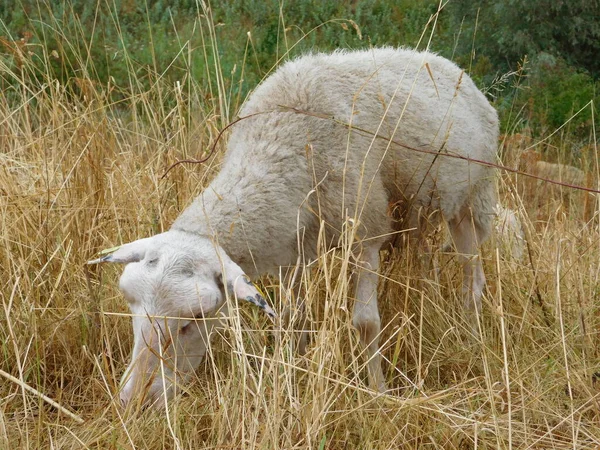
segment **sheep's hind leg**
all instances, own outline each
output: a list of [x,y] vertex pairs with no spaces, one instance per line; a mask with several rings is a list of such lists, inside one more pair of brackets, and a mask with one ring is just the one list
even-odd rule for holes
[[485,283],[485,277],[478,249],[482,239],[486,236],[479,232],[477,226],[472,219],[472,215],[468,213],[459,218],[449,222],[449,227],[459,259],[463,267],[463,284],[462,288],[463,304],[469,315],[471,320],[476,319],[477,315],[481,312],[481,299]]
[[361,256],[361,266],[357,275],[355,302],[353,312],[353,325],[359,331],[361,343],[366,347],[368,360],[367,364],[370,387],[384,393],[387,389],[381,365],[381,356],[379,350],[379,338],[381,327],[377,301],[377,295],[379,260],[379,246],[370,246],[363,249]]

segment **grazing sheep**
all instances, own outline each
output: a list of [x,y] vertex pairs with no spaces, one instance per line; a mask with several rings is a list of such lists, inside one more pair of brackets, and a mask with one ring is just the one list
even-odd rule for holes
[[[357,225],[355,249],[358,262],[353,323],[367,348],[370,386],[383,392],[386,388],[378,348],[380,321],[377,304],[379,251],[394,233],[410,227],[414,243],[422,242],[429,223],[445,218],[463,264],[463,294],[466,308],[478,311],[485,279],[477,248],[490,234],[496,201],[493,168],[467,159],[495,163],[497,155],[498,115],[467,75],[450,61],[430,53],[403,49],[384,48],[361,51],[338,51],[331,54],[310,54],[286,63],[254,90],[239,114],[245,118],[233,126],[220,173],[165,233],[126,244],[110,255],[91,262],[127,263],[119,284],[133,312],[134,345],[132,361],[124,377],[121,398],[124,403],[145,392],[153,400],[166,401],[162,392],[172,395],[172,377],[191,373],[204,355],[212,323],[193,318],[211,319],[225,300],[225,290],[275,315],[249,280],[263,274],[278,274],[280,266],[295,266],[300,250],[306,260],[317,258],[320,227],[329,246],[338,245],[343,224],[350,218]],[[393,220],[388,213],[389,203],[402,213],[402,220]],[[162,365],[157,353],[176,360]]]
[[522,153],[520,158],[523,170],[536,176],[541,178],[580,186],[584,186],[586,182],[586,173],[580,169],[569,165],[557,163],[552,163],[541,160],[541,154],[531,149]]
[[574,206],[582,206],[582,219],[587,222],[594,216],[596,194],[567,186],[562,186],[551,183],[547,183],[543,180],[557,181],[575,186],[593,187],[593,177],[591,172],[587,173],[580,169],[570,165],[543,161],[541,154],[533,149],[529,149],[520,155],[520,170],[540,178],[523,177],[520,186],[524,196],[528,199],[527,204],[538,208],[538,216],[543,212],[555,211],[558,207],[553,203],[558,203],[568,211]]
[[584,186],[586,181],[585,173],[582,170],[572,166],[564,164],[551,163],[544,161],[537,161],[534,173],[538,176],[547,179],[580,186]]

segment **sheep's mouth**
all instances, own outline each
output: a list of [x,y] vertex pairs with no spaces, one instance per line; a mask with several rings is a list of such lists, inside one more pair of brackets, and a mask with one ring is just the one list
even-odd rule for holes
[[180,328],[179,333],[180,335],[184,335],[190,332],[194,327],[198,327],[200,325],[200,321],[204,321],[204,314],[202,313],[196,313],[198,314],[194,314],[193,319],[189,320],[187,324]]

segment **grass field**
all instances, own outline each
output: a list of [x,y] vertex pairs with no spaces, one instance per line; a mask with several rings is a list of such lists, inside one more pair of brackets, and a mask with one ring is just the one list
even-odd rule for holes
[[[109,100],[110,85],[100,85],[84,74],[69,86],[31,76],[26,58],[11,74],[13,84],[0,95],[0,298],[3,306],[0,316],[0,448],[332,448],[558,448],[589,449],[600,447],[600,310],[600,233],[597,207],[585,223],[580,193],[541,184],[534,202],[516,174],[502,173],[498,180],[502,203],[518,212],[525,230],[526,249],[524,259],[515,261],[495,239],[482,249],[487,281],[483,313],[479,321],[480,337],[473,334],[461,311],[459,272],[453,254],[439,255],[441,269],[439,283],[424,278],[409,250],[388,256],[380,281],[380,300],[384,329],[381,339],[390,393],[382,396],[366,388],[366,372],[356,331],[351,327],[350,254],[342,249],[326,252],[302,273],[311,325],[311,341],[307,355],[298,357],[291,349],[291,331],[277,329],[258,311],[244,305],[215,339],[206,362],[167,411],[119,407],[118,382],[128,362],[132,338],[127,306],[116,288],[120,267],[85,266],[100,250],[163,231],[216,174],[227,140],[221,138],[206,165],[180,165],[161,178],[168,167],[178,159],[205,155],[223,126],[233,119],[241,98],[225,87],[224,76],[209,54],[206,63],[215,69],[215,83],[205,87],[197,83],[168,84],[157,75],[149,89],[138,89],[139,72],[131,68],[131,87],[118,102]],[[279,311],[291,294],[277,279],[262,279],[262,286]],[[556,155],[566,154],[569,139],[551,137]],[[585,168],[598,181],[597,156]],[[520,150],[508,143],[504,156]],[[549,136],[533,139],[534,147]],[[38,392],[57,402],[51,405]]]

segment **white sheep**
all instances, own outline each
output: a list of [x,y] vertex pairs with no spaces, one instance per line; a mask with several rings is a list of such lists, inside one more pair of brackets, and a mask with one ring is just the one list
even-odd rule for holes
[[[421,236],[443,217],[447,222],[463,266],[463,294],[466,308],[478,311],[485,279],[477,248],[490,234],[496,201],[493,169],[485,164],[497,162],[498,115],[469,77],[452,62],[430,53],[404,49],[382,48],[359,51],[339,51],[329,54],[310,54],[286,63],[256,88],[239,112],[244,119],[233,126],[220,173],[165,233],[126,244],[110,255],[91,262],[127,262],[119,283],[133,314],[134,344],[132,361],[124,376],[121,398],[125,404],[146,388],[148,397],[163,402],[172,394],[172,378],[192,373],[204,355],[213,320],[194,322],[193,318],[214,318],[216,310],[225,302],[225,290],[274,313],[249,280],[263,274],[278,274],[281,266],[294,266],[300,249],[307,260],[316,258],[320,226],[325,225],[326,240],[332,247],[339,243],[342,226],[350,217],[357,226],[355,250],[358,260],[353,324],[367,348],[369,384],[382,392],[386,389],[378,347],[380,324],[377,302],[379,251],[395,232],[408,229],[417,244],[424,242]],[[158,353],[177,362],[161,364]],[[389,214],[390,204],[401,217]]]
[[[560,182],[570,185],[590,188],[594,186],[594,177],[592,172],[587,172],[570,165],[559,163],[552,163],[542,160],[542,155],[537,151],[530,149],[520,153],[520,170],[539,178],[521,177],[520,186],[529,206],[537,206],[539,212],[542,208],[547,209],[553,200],[558,200],[568,210],[574,205],[583,205],[582,217],[585,222],[590,221],[594,215],[597,195],[593,193],[567,186],[563,186],[551,183],[546,183],[545,180]],[[553,205],[552,210],[556,209]]]

